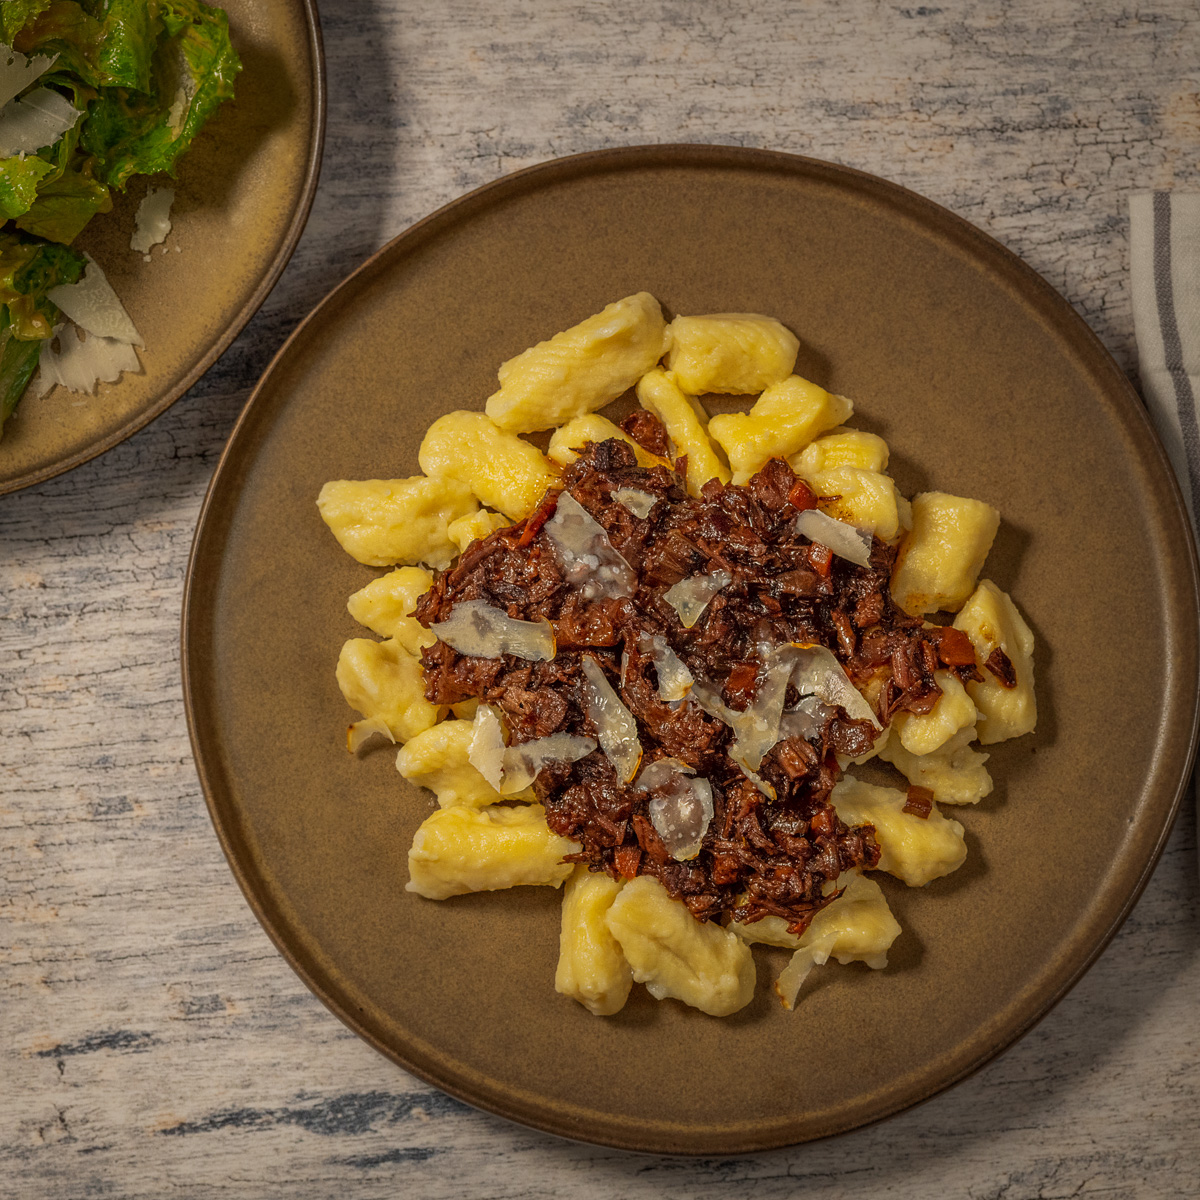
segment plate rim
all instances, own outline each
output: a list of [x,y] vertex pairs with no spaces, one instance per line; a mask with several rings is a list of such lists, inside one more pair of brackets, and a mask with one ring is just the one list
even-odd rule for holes
[[327,115],[326,72],[323,40],[316,0],[293,0],[302,10],[313,69],[312,127],[299,201],[294,208],[285,237],[268,268],[232,321],[185,375],[153,403],[115,430],[66,457],[0,482],[0,496],[13,493],[57,477],[105,453],[144,428],[160,416],[201,379],[240,334],[271,292],[291,258],[307,223],[320,177]]
[[1185,759],[1152,848],[1129,894],[1093,945],[1023,1019],[952,1072],[894,1099],[888,1106],[815,1133],[728,1138],[720,1144],[663,1145],[662,1138],[641,1134],[626,1120],[624,1136],[613,1127],[594,1137],[567,1114],[557,1117],[545,1103],[535,1114],[522,1095],[509,1091],[501,1102],[475,1092],[467,1082],[449,1081],[380,1040],[301,959],[269,916],[270,898],[258,893],[253,864],[236,856],[237,832],[224,823],[210,765],[202,755],[192,659],[199,624],[197,566],[215,521],[218,493],[233,465],[234,449],[254,418],[255,407],[277,371],[306,338],[308,331],[340,298],[394,256],[402,258],[472,209],[523,191],[528,181],[542,175],[549,186],[579,175],[604,174],[654,165],[769,169],[774,166],[885,195],[905,213],[933,218],[939,227],[1017,281],[1023,294],[1036,293],[1054,313],[1056,330],[1066,323],[1092,352],[1088,362],[1102,368],[1125,400],[1128,412],[1149,436],[1147,445],[1158,459],[1167,492],[1164,507],[1187,536],[1181,539],[1193,619],[1181,632],[1187,636],[1193,659],[1200,655],[1200,563],[1176,476],[1140,395],[1092,328],[1067,299],[1014,251],[958,214],[903,185],[853,167],[788,152],[728,144],[682,142],[619,146],[548,159],[494,179],[449,201],[396,235],[343,279],[300,322],[267,365],[238,416],[210,480],[197,518],[185,578],[180,630],[181,678],[189,738],[208,813],[228,864],[250,908],[280,954],[309,990],[348,1028],[392,1062],[423,1081],[473,1107],[567,1140],[633,1152],[691,1157],[763,1152],[823,1140],[874,1124],[922,1104],[973,1075],[1027,1034],[1064,998],[1107,948],[1140,898],[1161,857],[1180,810],[1200,742],[1200,696],[1194,696]]

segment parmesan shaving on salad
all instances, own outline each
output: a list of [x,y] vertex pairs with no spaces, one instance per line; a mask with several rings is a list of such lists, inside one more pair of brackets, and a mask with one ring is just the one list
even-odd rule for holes
[[[42,343],[39,360],[39,372],[33,386],[35,395],[43,395],[57,384],[77,393],[94,394],[97,382],[115,382],[123,372],[140,373],[141,367],[134,347],[120,340],[92,335],[82,340],[77,326],[69,322],[55,328],[53,335]],[[59,350],[53,347],[57,340]]]
[[145,343],[100,267],[90,255],[86,255],[88,265],[84,275],[77,283],[57,286],[49,290],[48,297],[65,315],[90,334],[144,348]]
[[8,47],[0,46],[0,107],[5,106],[39,78],[58,60],[58,55],[28,57]]
[[165,241],[172,228],[170,210],[175,198],[174,188],[151,188],[140,203],[136,215],[136,227],[131,239],[130,249],[144,254],[149,252],[152,247]]
[[66,132],[71,129],[82,114],[64,96],[50,88],[39,87],[22,98],[10,100],[0,111],[0,157],[31,154],[57,143]]

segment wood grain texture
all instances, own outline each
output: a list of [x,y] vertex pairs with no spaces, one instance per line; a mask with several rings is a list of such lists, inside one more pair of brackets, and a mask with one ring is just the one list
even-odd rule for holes
[[1194,808],[1188,805],[1136,911],[1098,963],[1037,1029],[977,1076],[913,1112],[831,1142],[734,1160],[691,1161],[633,1156],[562,1142],[474,1111],[404,1075],[343,1029],[292,975],[246,908],[212,834],[190,756],[178,680],[178,612],[191,532],[214,461],[253,382],[300,316],[369,252],[438,205],[505,172],[554,156],[613,145],[683,140],[747,144],[812,154],[887,176],[947,205],[1012,247],[1072,301],[1129,373],[1135,368],[1127,257],[1127,194],[1136,188],[1200,185],[1200,13],[1190,0],[1145,7],[1064,3],[844,4],[497,1],[328,0],[323,15],[331,97],[325,170],[309,229],[276,291],[230,352],[173,410],[125,444],[63,478],[0,500],[0,1198],[53,1196],[460,1197],[841,1197],[1194,1197],[1200,1182],[1200,908]]

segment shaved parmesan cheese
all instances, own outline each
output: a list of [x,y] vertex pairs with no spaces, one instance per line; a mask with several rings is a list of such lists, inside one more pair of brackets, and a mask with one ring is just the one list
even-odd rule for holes
[[0,111],[0,157],[34,153],[57,142],[65,132],[71,129],[82,114],[60,92],[41,86],[20,99],[10,100]]
[[502,724],[494,709],[486,705],[480,705],[475,716],[468,760],[501,795],[511,796],[530,786],[544,765],[550,761],[573,762],[596,750],[596,741],[589,737],[560,733],[509,747],[505,746]]
[[47,294],[65,315],[90,334],[142,347],[145,343],[98,264],[87,254],[88,265],[84,275],[76,284],[60,285],[49,290]]
[[374,716],[354,723],[348,727],[347,738],[347,748],[350,753],[354,753],[371,738],[377,735],[385,737],[394,744],[395,738],[386,722],[380,716]]
[[639,637],[638,646],[641,651],[653,660],[658,681],[657,693],[663,701],[672,702],[684,699],[694,683],[694,676],[661,635],[642,633]]
[[545,524],[544,530],[555,549],[558,561],[568,584],[579,588],[584,599],[616,598],[632,596],[637,579],[632,568],[612,545],[605,531],[568,491],[563,491],[559,496],[555,513]]
[[622,487],[613,492],[614,498],[636,516],[642,519],[647,518],[650,512],[659,499],[657,495],[631,487]]
[[447,619],[430,627],[439,639],[462,654],[472,657],[493,658],[508,654],[530,661],[549,661],[555,657],[556,649],[553,629],[548,621],[530,622],[513,618],[482,600],[477,599],[457,603]]
[[145,254],[155,245],[163,243],[171,230],[170,210],[176,194],[172,188],[151,189],[139,204],[136,216],[136,227],[130,243],[131,250]]
[[676,611],[683,626],[690,629],[694,626],[713,597],[732,582],[732,575],[722,568],[710,573],[689,577],[678,582],[665,592],[663,597]]
[[830,716],[834,715],[835,710],[821,702],[815,695],[809,695],[801,698],[794,708],[786,711],[781,718],[779,730],[781,739],[796,737],[810,741],[819,736]]
[[841,706],[852,719],[869,720],[877,730],[883,729],[871,706],[851,682],[831,651],[821,645],[797,645],[791,648],[794,653],[791,682],[803,696],[813,696],[828,706]]
[[46,72],[59,56],[36,56],[29,58],[8,47],[0,46],[0,107],[5,106]]
[[695,684],[691,693],[704,711],[721,720],[735,733],[735,739],[729,749],[730,756],[749,777],[757,770],[768,751],[778,742],[780,723],[790,672],[786,664],[781,666],[777,655],[767,662],[765,676],[759,685],[753,702],[742,713],[730,708],[721,700],[719,692],[705,684]]
[[672,857],[681,862],[696,858],[700,851],[703,839],[713,819],[714,811],[711,783],[706,779],[677,773],[670,775],[665,785],[656,785],[663,789],[649,801],[647,808],[651,822]]
[[666,757],[649,764],[640,774],[634,786],[637,791],[660,791],[647,805],[652,824],[676,861],[685,861],[696,857],[701,847],[702,840],[713,818],[712,790],[709,781],[703,778],[687,778],[695,775],[694,769],[678,758]]
[[[39,360],[39,374],[33,385],[35,394],[43,395],[56,384],[78,393],[94,394],[97,382],[115,382],[124,371],[140,373],[142,368],[134,348],[123,341],[93,335],[82,341],[75,325],[68,323],[55,328],[54,334],[43,342]],[[59,350],[53,347],[57,340]]]
[[835,554],[860,566],[870,566],[871,534],[831,517],[817,509],[810,509],[803,512],[797,517],[795,525],[797,532],[814,542],[825,546]]
[[642,748],[637,732],[636,720],[612,687],[599,664],[590,655],[581,657],[581,667],[589,685],[586,701],[587,716],[596,729],[600,747],[616,771],[622,783],[630,781],[636,772],[642,756]]

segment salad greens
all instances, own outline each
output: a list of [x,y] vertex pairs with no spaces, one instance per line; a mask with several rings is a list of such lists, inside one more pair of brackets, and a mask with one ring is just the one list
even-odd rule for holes
[[[78,281],[87,261],[69,246],[94,216],[112,210],[112,188],[123,190],[133,176],[174,172],[178,159],[222,102],[231,98],[241,64],[230,42],[227,14],[198,0],[1,0],[0,13],[0,67],[20,55],[54,60],[22,93],[50,87],[83,114],[57,141],[36,151],[0,157],[0,427],[13,410],[35,371],[42,346],[62,316],[46,293],[56,285]],[[2,132],[7,106],[0,110]]]

